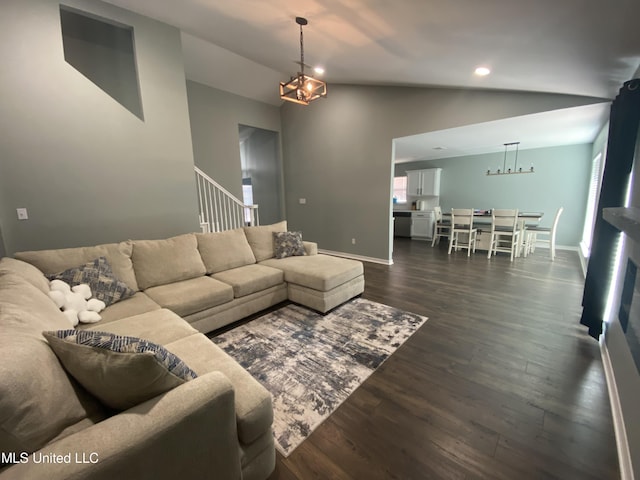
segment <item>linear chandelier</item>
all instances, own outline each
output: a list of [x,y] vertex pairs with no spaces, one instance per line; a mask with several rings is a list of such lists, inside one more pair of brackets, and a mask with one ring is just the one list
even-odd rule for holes
[[[499,166],[495,172],[493,172],[489,169],[487,169],[486,175],[500,175],[515,174],[530,173],[534,173],[534,168],[532,163],[529,169],[524,169],[517,164],[518,160],[519,142],[512,142],[503,144],[505,148],[503,162],[503,166],[502,171]],[[507,154],[508,148],[514,146],[515,144],[515,156],[513,170],[511,167],[507,168]]]
[[303,25],[307,25],[308,21],[302,17],[296,17],[296,22],[300,27],[300,62],[295,62],[300,64],[300,71],[286,83],[280,82],[280,99],[304,105],[308,105],[312,101],[317,99],[326,97],[327,93],[327,87],[325,82],[305,74],[304,71],[305,66],[310,67],[304,63]]

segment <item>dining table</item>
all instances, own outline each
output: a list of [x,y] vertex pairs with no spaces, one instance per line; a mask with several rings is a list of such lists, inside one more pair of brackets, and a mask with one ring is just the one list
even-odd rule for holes
[[[474,210],[474,227],[477,228],[476,249],[488,251],[491,243],[490,234],[492,219],[491,210]],[[520,243],[519,250],[523,251],[525,243],[526,227],[529,223],[537,225],[544,214],[543,212],[518,211],[519,228],[522,232],[520,236]],[[443,221],[451,216],[451,212],[442,212]],[[483,231],[488,234],[483,236]]]

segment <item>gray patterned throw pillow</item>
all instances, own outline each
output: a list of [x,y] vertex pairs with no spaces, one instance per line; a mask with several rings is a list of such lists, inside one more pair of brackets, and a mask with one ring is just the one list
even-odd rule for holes
[[106,332],[70,329],[66,330],[42,332],[50,346],[66,370],[85,388],[107,406],[119,410],[124,410],[154,397],[197,377],[196,373],[192,370],[179,358],[158,344],[137,337],[121,336]]
[[93,297],[103,301],[107,306],[134,295],[135,292],[115,276],[110,265],[105,257],[99,257],[84,265],[72,268],[56,274],[48,275],[49,280],[59,279],[73,286],[84,283],[90,286]]
[[273,232],[274,248],[276,258],[280,259],[292,256],[304,256],[306,254],[302,240],[302,232]]

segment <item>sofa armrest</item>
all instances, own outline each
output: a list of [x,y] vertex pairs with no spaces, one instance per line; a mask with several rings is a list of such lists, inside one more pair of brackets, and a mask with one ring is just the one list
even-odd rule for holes
[[[241,479],[241,471],[233,389],[229,380],[221,372],[209,372],[166,393],[44,447],[28,457],[28,462],[13,465],[0,473],[0,479],[104,479],[125,478],[146,479],[169,478],[210,478]],[[59,463],[35,463],[59,454]]]
[[307,255],[317,255],[318,253],[318,247],[316,242],[303,241],[303,244]]

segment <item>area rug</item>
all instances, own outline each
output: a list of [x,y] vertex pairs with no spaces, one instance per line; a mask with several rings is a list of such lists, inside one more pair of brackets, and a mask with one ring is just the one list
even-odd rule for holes
[[293,303],[213,338],[213,342],[220,346],[249,372],[272,394],[274,410],[273,430],[277,448],[286,457],[399,347],[426,321],[425,317],[364,299],[357,298],[323,315]]

